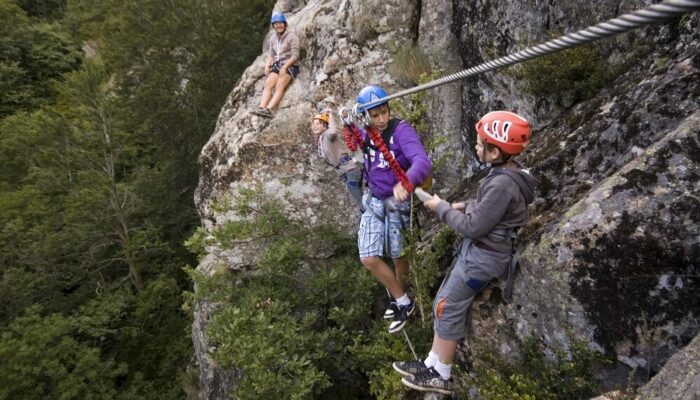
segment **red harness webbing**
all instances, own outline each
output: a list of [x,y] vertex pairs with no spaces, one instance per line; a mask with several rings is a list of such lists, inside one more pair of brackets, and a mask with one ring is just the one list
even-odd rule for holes
[[347,146],[349,150],[353,152],[360,148],[364,147],[364,142],[361,135],[359,131],[355,125],[344,125],[344,135]]
[[372,141],[381,152],[386,160],[389,164],[393,172],[402,185],[409,193],[413,192],[414,187],[405,172],[393,156],[384,142],[378,130],[371,126],[367,128],[367,132]]

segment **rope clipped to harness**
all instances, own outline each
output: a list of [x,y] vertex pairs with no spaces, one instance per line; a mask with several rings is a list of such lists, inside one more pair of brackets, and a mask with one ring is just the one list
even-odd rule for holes
[[357,127],[353,124],[354,125],[344,125],[343,131],[347,147],[350,151],[355,152],[359,148],[364,148],[364,142],[360,133]]
[[398,162],[393,156],[384,142],[379,131],[374,127],[368,125],[367,130],[368,135],[377,148],[379,149],[390,166],[393,172],[402,185],[409,193],[413,192],[414,187],[403,169]]
[[393,173],[403,186],[409,193],[413,192],[414,187],[403,169],[399,164],[390,151],[382,138],[380,132],[369,124],[369,117],[366,110],[363,112],[359,112],[359,104],[356,104],[351,111],[344,108],[339,110],[339,114],[344,126],[343,132],[347,147],[353,152],[360,148],[364,148],[365,143],[359,130],[357,127],[356,122],[364,126],[370,139],[380,151],[391,168]]

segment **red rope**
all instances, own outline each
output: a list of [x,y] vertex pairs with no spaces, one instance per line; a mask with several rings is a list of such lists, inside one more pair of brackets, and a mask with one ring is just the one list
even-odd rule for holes
[[377,129],[371,126],[367,128],[367,132],[372,141],[383,154],[385,159],[389,164],[395,175],[402,185],[409,193],[413,192],[414,187],[405,172],[393,156],[382,139],[381,135]]
[[359,131],[355,125],[344,125],[344,135],[347,146],[349,150],[353,152],[360,148],[364,147],[364,142],[361,135]]

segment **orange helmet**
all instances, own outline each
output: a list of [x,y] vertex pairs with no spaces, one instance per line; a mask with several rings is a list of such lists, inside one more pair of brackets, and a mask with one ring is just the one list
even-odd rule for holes
[[329,123],[329,115],[325,113],[321,113],[323,114],[318,114],[313,117],[312,121],[317,119],[323,121],[327,126]]
[[507,154],[514,155],[521,153],[528,145],[530,138],[531,130],[528,121],[522,117],[514,113],[506,111],[495,111],[486,114],[479,120],[475,127],[479,136],[481,136],[484,142],[494,145]]

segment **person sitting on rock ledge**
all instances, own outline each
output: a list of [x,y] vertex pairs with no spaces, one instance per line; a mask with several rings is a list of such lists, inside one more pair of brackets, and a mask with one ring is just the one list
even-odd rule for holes
[[288,25],[284,14],[278,12],[271,15],[271,23],[275,33],[270,37],[269,44],[269,49],[265,65],[265,74],[267,77],[265,83],[259,108],[251,113],[262,117],[269,118],[273,118],[273,112],[283,98],[286,88],[299,74],[300,68],[297,62],[299,58],[299,40],[296,34],[288,29]]

